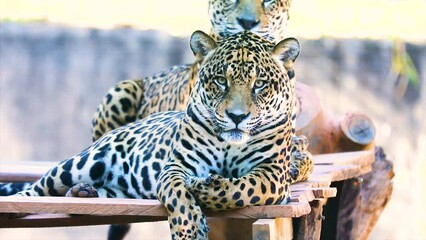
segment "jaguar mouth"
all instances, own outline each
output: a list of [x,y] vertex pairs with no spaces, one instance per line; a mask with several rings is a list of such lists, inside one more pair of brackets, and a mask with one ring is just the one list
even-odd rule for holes
[[221,132],[220,136],[227,142],[231,144],[242,144],[246,143],[249,139],[250,138],[250,134],[239,129],[231,129],[233,130],[229,130]]

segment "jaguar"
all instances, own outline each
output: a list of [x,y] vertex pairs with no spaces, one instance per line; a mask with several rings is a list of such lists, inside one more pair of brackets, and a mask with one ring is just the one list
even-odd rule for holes
[[[92,140],[96,140],[109,131],[148,116],[154,113],[165,111],[185,110],[189,99],[190,93],[194,87],[197,72],[199,65],[197,61],[191,64],[176,66],[155,75],[141,79],[121,81],[109,90],[94,114],[92,122]],[[243,31],[250,31],[273,42],[280,39],[284,39],[284,30],[289,18],[288,11],[292,0],[227,0],[221,1],[209,0],[209,11],[212,27],[210,34],[214,40]],[[293,155],[291,166],[291,175],[293,182],[306,180],[309,175],[298,172],[301,167],[313,171],[312,157],[307,150],[308,142],[304,136],[294,136]],[[291,60],[285,66],[289,78],[296,78]],[[296,126],[296,109],[293,109],[292,121],[294,134]]]
[[[98,107],[93,117],[92,124],[92,139],[96,140],[106,133],[116,128],[143,118],[157,112],[173,110],[185,110],[189,98],[189,94],[193,88],[198,67],[197,63],[184,65],[177,66],[150,77],[142,79],[130,80],[125,80],[118,83],[110,89]],[[251,31],[264,38],[274,42],[275,41],[284,39],[284,32],[289,16],[288,12],[291,4],[291,0],[209,0],[209,11],[211,26],[210,35],[216,40],[245,30]],[[286,66],[289,75],[292,79],[294,75],[291,62]]]
[[198,62],[199,66],[186,110],[160,112],[111,131],[100,138],[83,151],[55,166],[27,189],[16,194],[23,196],[55,196],[88,194],[85,186],[95,187],[98,197],[113,197],[159,199],[167,210],[172,239],[207,239],[208,228],[203,208],[219,210],[257,205],[286,204],[290,197],[289,186],[291,182],[290,165],[293,137],[292,116],[295,103],[295,79],[290,77],[285,66],[295,61],[300,51],[299,42],[293,38],[287,38],[275,44],[248,31],[240,32],[217,41],[201,31],[195,31],[190,38],[190,46]]

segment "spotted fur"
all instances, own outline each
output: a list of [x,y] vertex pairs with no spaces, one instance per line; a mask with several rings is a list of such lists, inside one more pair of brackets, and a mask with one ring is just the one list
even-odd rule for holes
[[290,79],[284,65],[295,60],[299,51],[299,42],[292,38],[283,40],[276,45],[250,32],[239,33],[216,42],[205,33],[198,31],[191,36],[191,47],[200,63],[196,81],[185,112],[170,111],[153,114],[143,119],[111,131],[80,153],[53,168],[29,188],[17,194],[27,196],[56,196],[65,195],[75,184],[86,183],[97,188],[100,197],[114,197],[159,199],[167,209],[172,239],[207,239],[208,227],[201,206],[217,210],[255,205],[286,203],[289,199],[290,167],[292,144],[292,110],[295,103],[294,80]]
[[26,182],[28,183],[4,183],[0,184],[0,196],[7,196],[15,194],[20,191],[29,187],[33,183]]
[[[106,133],[114,129],[148,116],[153,113],[172,110],[185,110],[189,97],[189,93],[193,86],[197,69],[197,62],[191,65],[178,66],[151,77],[140,80],[129,80],[123,81],[111,88],[97,109],[92,121],[92,139],[96,140]],[[291,0],[271,0],[267,1],[261,0],[209,0],[209,9],[210,21],[212,25],[211,34],[215,39],[235,34],[244,30],[248,30],[273,42],[281,40],[285,38],[284,31],[286,27],[289,16],[288,12],[290,7]],[[287,67],[289,76],[293,78],[295,74],[290,63]]]

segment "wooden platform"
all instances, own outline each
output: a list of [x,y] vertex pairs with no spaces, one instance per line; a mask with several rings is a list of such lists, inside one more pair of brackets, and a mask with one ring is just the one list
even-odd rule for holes
[[[164,207],[156,200],[123,199],[86,198],[46,197],[0,197],[0,227],[4,228],[19,227],[49,227],[94,225],[154,221],[165,220],[167,215]],[[312,207],[312,202],[317,200],[330,198],[336,196],[337,190],[329,186],[333,182],[357,177],[370,171],[374,158],[374,151],[362,151],[360,152],[352,152],[320,155],[314,156],[315,169],[308,181],[297,183],[291,186],[292,199],[290,203],[285,205],[257,206],[225,211],[216,212],[208,211],[206,216],[224,219],[261,219],[253,224],[253,237],[261,231],[267,229],[266,234],[272,240],[277,227],[290,224],[282,219],[298,218],[310,214]],[[21,165],[13,164],[0,164],[0,182],[34,181],[57,163],[46,163],[32,162]],[[32,214],[22,218],[10,217],[19,213]]]

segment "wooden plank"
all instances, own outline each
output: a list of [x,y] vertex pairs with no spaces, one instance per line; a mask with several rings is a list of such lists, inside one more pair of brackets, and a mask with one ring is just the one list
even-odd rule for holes
[[74,214],[95,215],[120,215],[167,216],[166,211],[159,201],[155,200],[128,199],[91,198],[79,198],[57,197],[32,197],[10,196],[8,197],[0,197],[0,212],[5,213],[27,213],[31,214],[48,213]]
[[313,188],[328,188],[331,184],[331,182],[327,181],[322,181],[318,182],[318,181],[307,180],[307,181],[300,182],[293,184],[290,186],[290,190],[293,192],[294,191],[303,190]]
[[62,214],[39,214],[35,215],[30,215],[22,218],[18,218],[10,219],[4,215],[0,217],[0,228],[31,228],[35,227],[39,228],[50,227],[54,226],[55,227],[82,226],[94,225],[117,224],[129,223],[146,222],[151,222],[167,220],[167,217],[141,216],[112,216],[90,215],[83,215],[73,216]]
[[[31,214],[48,213],[74,214],[93,215],[105,215],[109,216],[113,215],[158,216],[167,216],[166,210],[158,200],[130,199],[88,198],[47,197],[21,197],[13,196],[11,197],[0,197],[0,213],[27,213]],[[308,202],[300,203],[292,203],[284,205],[254,206],[238,209],[217,212],[211,211],[207,211],[207,215],[212,217],[219,216],[225,218],[266,218],[289,217],[299,217],[309,213],[310,209]]]
[[335,188],[319,188],[315,189],[312,189],[314,195],[316,199],[325,198],[329,198],[336,197],[337,193],[337,189]]
[[374,151],[372,150],[368,150],[364,151],[344,152],[339,153],[321,154],[317,155],[313,155],[314,164],[317,165],[361,165],[359,166],[365,165],[369,165],[373,163],[374,161]]
[[206,215],[209,217],[234,218],[243,219],[255,219],[268,218],[266,219],[281,217],[291,218],[294,217],[299,217],[308,214],[311,210],[308,202],[302,202],[298,203],[290,202],[290,203],[283,205],[254,206],[238,209],[214,212],[215,211],[207,211]]
[[304,190],[302,191],[295,191],[291,193],[292,198],[291,199],[290,201],[293,202],[304,203],[302,202],[308,203],[313,200],[315,199],[315,197],[312,191],[308,190]]
[[341,181],[344,180],[359,177],[359,176],[368,172],[371,170],[371,165],[362,166],[356,165],[343,165],[339,166],[339,165],[335,166],[325,165],[319,165],[315,166],[313,174],[309,177],[309,181],[325,181],[326,178],[331,182]]

